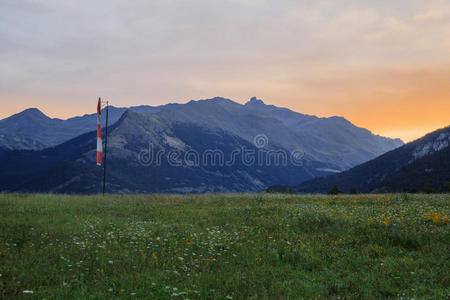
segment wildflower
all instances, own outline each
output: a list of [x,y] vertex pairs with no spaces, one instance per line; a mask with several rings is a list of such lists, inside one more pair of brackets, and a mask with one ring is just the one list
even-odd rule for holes
[[33,294],[33,291],[31,290],[24,290],[23,293],[26,294]]
[[152,258],[156,260],[157,258],[157,256],[155,252],[152,253]]
[[108,261],[109,264],[113,264],[113,261],[111,260]]
[[441,218],[440,214],[437,214],[432,217],[432,222],[435,224],[439,224],[441,222]]

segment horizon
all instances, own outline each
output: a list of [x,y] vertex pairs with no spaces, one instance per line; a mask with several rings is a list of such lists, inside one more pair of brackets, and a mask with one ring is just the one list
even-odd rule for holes
[[138,105],[161,105],[171,102],[183,103],[180,99],[204,99],[220,95],[242,104],[253,95],[258,95],[265,103],[320,117],[341,116],[355,124],[379,135],[411,141],[439,128],[447,126],[450,113],[450,44],[447,38],[450,34],[450,2],[437,0],[385,2],[345,0],[337,4],[326,1],[225,1],[220,3],[191,0],[180,2],[155,1],[143,2],[110,1],[66,3],[38,0],[32,2],[7,0],[0,3],[0,80],[0,120],[35,105],[48,116],[62,118],[91,113],[92,104],[100,94],[120,108]]
[[[268,103],[259,97],[255,96],[249,97],[249,99],[241,101],[222,96],[215,96],[210,98],[192,99],[181,101],[170,101],[166,103],[153,105],[147,104],[136,104],[127,106],[115,105],[113,102],[109,105],[118,108],[128,108],[136,106],[157,106],[171,104],[186,104],[192,101],[210,100],[214,98],[221,98],[233,101],[234,102],[243,105],[249,101],[252,97],[256,97],[258,100],[262,100],[267,105],[273,105],[281,108],[285,108],[297,113],[315,116],[320,118],[339,117],[343,117],[349,121],[354,125],[368,130],[374,134],[393,139],[401,139],[405,144],[420,138],[436,130],[450,126],[450,124],[443,124],[442,126],[428,129],[405,131],[392,131],[391,134],[386,134],[374,131],[370,128],[364,127],[354,122],[350,119],[344,116],[336,115],[331,114],[331,115],[324,116],[296,111],[288,107],[278,106],[275,104]],[[94,108],[91,112],[81,112],[77,114],[69,115],[71,114],[63,115],[55,115],[50,113],[38,106],[32,106],[21,109],[21,110],[8,115],[3,116],[0,112],[0,121],[11,116],[22,112],[29,109],[37,109],[49,118],[65,120],[72,118],[96,113]]]

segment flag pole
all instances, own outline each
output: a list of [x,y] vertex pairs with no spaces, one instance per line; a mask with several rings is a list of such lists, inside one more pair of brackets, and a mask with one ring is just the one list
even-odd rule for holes
[[108,129],[108,122],[109,104],[107,100],[106,105],[106,120],[105,135],[105,139],[104,158],[104,165],[103,184],[103,195],[105,194],[106,184],[106,176],[107,158],[107,147]]

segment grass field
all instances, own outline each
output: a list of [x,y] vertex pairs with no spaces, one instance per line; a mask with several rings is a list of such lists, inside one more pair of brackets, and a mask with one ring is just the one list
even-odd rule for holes
[[405,195],[305,196],[268,194],[184,196],[76,196],[0,194],[0,298],[7,299],[27,298],[46,299],[143,298],[156,299],[273,299],[282,298],[353,299],[357,298],[428,299],[445,299],[450,297],[450,238],[449,231],[450,195]]

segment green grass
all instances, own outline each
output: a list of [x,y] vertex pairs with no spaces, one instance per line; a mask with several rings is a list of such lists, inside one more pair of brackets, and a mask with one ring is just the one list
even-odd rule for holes
[[148,298],[173,299],[273,299],[284,298],[353,299],[357,298],[376,299],[381,298],[404,299],[444,299],[450,297],[450,242],[449,229],[450,195],[405,195],[305,196],[264,194],[183,196],[76,196],[0,194],[0,298],[9,299],[25,298],[48,299]]

